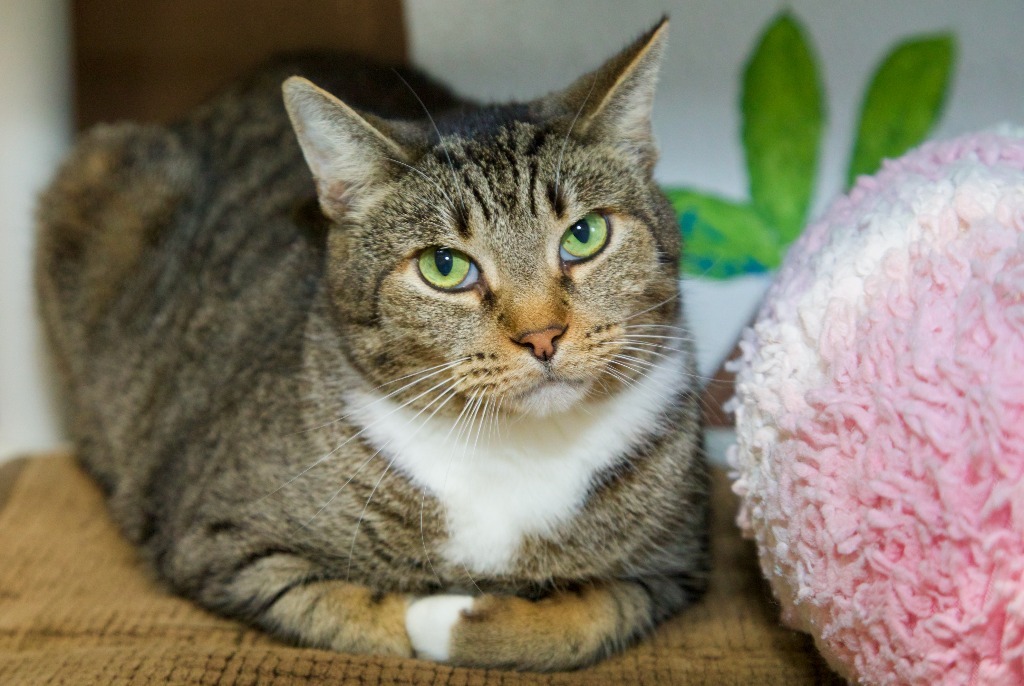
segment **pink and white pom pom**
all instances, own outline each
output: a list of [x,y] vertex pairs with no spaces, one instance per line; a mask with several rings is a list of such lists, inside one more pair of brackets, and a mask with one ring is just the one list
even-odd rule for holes
[[730,455],[742,504],[738,523],[757,544],[762,568],[782,606],[784,622],[811,634],[832,667],[852,681],[871,684],[1024,685],[1024,130],[1004,130],[925,145],[858,182],[793,247],[753,327],[746,332],[737,383],[737,443]]

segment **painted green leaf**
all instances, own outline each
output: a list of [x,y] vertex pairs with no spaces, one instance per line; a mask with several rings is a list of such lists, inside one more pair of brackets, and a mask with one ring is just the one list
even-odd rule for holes
[[892,50],[883,61],[875,73],[863,101],[859,126],[847,176],[847,185],[852,185],[858,175],[874,173],[880,166],[883,159],[897,157],[922,141],[931,129],[941,112],[948,86],[955,52],[954,39],[949,35],[939,35],[906,41]]
[[802,231],[812,196],[824,117],[822,90],[815,60],[801,27],[789,13],[783,13],[767,28],[745,68],[742,95],[743,138],[753,206],[778,233],[784,244],[791,242]]
[[783,249],[778,244],[774,233],[759,214],[752,207],[686,189],[664,189],[676,212],[684,241],[684,250],[680,271],[689,275],[720,279],[746,274],[763,272],[779,266]]

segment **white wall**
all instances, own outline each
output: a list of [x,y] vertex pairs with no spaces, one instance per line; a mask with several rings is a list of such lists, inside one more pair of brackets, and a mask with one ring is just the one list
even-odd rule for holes
[[70,86],[68,64],[68,12],[64,0],[0,0],[0,461],[22,451],[52,447],[58,440],[59,434],[49,396],[48,381],[37,328],[31,288],[32,213],[36,195],[67,148],[70,137]]
[[[959,66],[951,99],[936,136],[948,136],[1007,120],[1024,123],[1024,49],[1019,38],[1024,25],[1024,2],[1017,0],[966,1],[962,0],[864,0],[857,2],[733,0],[406,0],[406,10],[413,60],[466,95],[483,99],[530,98],[566,85],[613,53],[667,12],[671,18],[671,34],[654,116],[654,126],[663,154],[656,174],[665,183],[691,185],[736,198],[746,198],[746,180],[739,136],[739,73],[758,36],[775,12],[788,7],[803,22],[820,58],[827,94],[829,119],[817,208],[838,191],[844,177],[859,104],[870,73],[893,43],[911,34],[952,30],[959,40]],[[691,320],[698,337],[701,369],[713,369],[747,318],[764,287],[757,279],[724,284],[688,283]]]

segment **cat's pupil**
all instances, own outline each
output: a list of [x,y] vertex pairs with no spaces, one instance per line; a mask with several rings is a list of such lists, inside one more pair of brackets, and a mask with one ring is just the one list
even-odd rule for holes
[[586,244],[590,238],[591,228],[585,220],[581,220],[574,225],[571,229],[573,236],[582,244]]
[[435,252],[435,264],[439,273],[443,276],[448,276],[452,269],[454,264],[454,260],[450,249],[437,249]]

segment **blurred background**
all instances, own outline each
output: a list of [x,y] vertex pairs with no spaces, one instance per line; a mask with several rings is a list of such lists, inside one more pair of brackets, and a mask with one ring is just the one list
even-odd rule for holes
[[[821,71],[827,119],[812,217],[841,189],[862,96],[873,69],[894,43],[914,35],[948,31],[956,38],[957,60],[945,109],[932,136],[942,138],[1004,122],[1024,123],[1024,54],[1019,35],[1024,22],[1024,4],[1019,0],[987,0],[978,4],[954,0],[864,0],[860,2],[722,0],[515,0],[216,0],[0,0],[0,461],[23,451],[53,448],[62,439],[37,326],[31,288],[32,214],[36,196],[79,131],[97,122],[124,119],[167,121],[196,103],[234,75],[276,51],[305,48],[343,49],[422,67],[468,97],[486,100],[525,99],[559,88],[598,64],[667,13],[672,21],[669,46],[655,108],[654,129],[663,153],[656,174],[662,183],[697,188],[728,198],[746,198],[748,190],[740,135],[739,91],[743,66],[766,25],[782,10],[789,10],[806,32]],[[690,277],[684,280],[702,373],[710,375],[752,313],[771,276],[763,274],[718,281]]]

